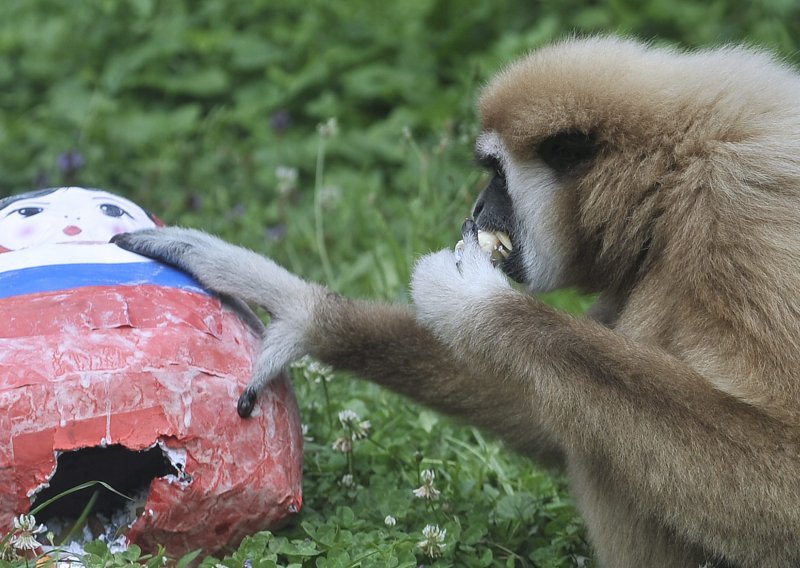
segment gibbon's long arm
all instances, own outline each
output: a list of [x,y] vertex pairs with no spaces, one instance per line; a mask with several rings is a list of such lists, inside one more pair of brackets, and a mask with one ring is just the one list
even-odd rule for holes
[[[545,432],[539,428],[528,399],[518,395],[516,382],[488,374],[475,373],[463,364],[454,360],[449,350],[429,331],[418,324],[411,308],[349,299],[298,278],[268,259],[252,251],[232,245],[201,231],[171,227],[145,230],[116,236],[112,241],[124,249],[158,259],[188,272],[208,289],[266,309],[273,318],[264,330],[262,348],[251,381],[239,401],[239,414],[246,417],[252,412],[258,394],[272,378],[290,363],[308,353],[339,370],[347,370],[449,415],[459,418],[496,434],[517,450],[551,465],[560,465],[560,455]],[[497,415],[508,416],[508,421],[497,421]],[[521,422],[527,425],[524,430],[513,425]]]
[[[539,422],[529,399],[520,395],[518,382],[507,377],[499,377],[494,373],[470,368],[468,362],[456,361],[448,348],[428,330],[418,324],[412,310],[408,307],[355,300],[332,294],[329,300],[317,312],[309,333],[310,355],[338,369],[349,371],[436,410],[492,432],[518,451],[535,458],[544,465],[561,465],[561,454]],[[498,416],[506,416],[507,420],[498,420]]]
[[508,388],[523,395],[545,430],[584,471],[599,471],[613,481],[615,488],[624,487],[632,506],[645,518],[658,518],[679,534],[701,539],[707,549],[737,551],[737,557],[767,559],[772,552],[758,549],[754,534],[771,543],[794,543],[800,533],[800,509],[785,503],[800,503],[800,478],[795,471],[800,444],[789,436],[791,431],[761,410],[714,388],[704,377],[664,350],[637,343],[591,320],[580,319],[553,310],[532,297],[512,290],[474,243],[458,265],[449,250],[433,254],[419,262],[412,282],[418,317],[470,370],[483,376],[500,375],[518,384]]

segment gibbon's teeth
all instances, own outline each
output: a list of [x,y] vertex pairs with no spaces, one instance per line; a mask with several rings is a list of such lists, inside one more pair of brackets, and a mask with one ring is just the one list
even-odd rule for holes
[[[507,258],[513,249],[509,236],[505,233],[501,231],[493,232],[478,230],[478,243],[481,249],[490,255],[490,259],[495,266]],[[464,240],[459,240],[455,246],[454,252],[457,262],[461,260],[464,248]]]
[[509,237],[506,233],[499,231],[494,232],[482,231],[478,231],[478,241],[481,248],[490,254],[490,258],[495,266],[507,258],[513,248]]
[[478,233],[478,243],[481,249],[482,249],[486,252],[490,252],[490,253],[496,249],[500,243],[500,242],[496,235],[490,232],[479,230]]
[[513,247],[509,235],[501,231],[496,231],[495,234],[503,247],[505,248],[507,253],[506,256],[513,250]]

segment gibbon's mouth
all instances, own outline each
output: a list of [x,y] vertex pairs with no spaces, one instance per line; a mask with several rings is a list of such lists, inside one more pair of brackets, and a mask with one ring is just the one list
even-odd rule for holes
[[517,239],[514,231],[508,227],[501,227],[477,224],[479,235],[482,233],[492,235],[499,240],[501,247],[505,249],[502,260],[497,265],[506,275],[518,283],[524,283],[524,271],[522,261],[521,248],[519,239]]

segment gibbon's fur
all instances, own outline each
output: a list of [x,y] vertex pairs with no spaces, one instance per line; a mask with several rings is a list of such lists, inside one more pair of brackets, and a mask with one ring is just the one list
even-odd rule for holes
[[295,277],[263,257],[200,232],[181,229],[156,229],[118,237],[119,245],[185,268],[209,288],[265,307],[272,314],[256,375],[240,401],[240,414],[251,412],[257,391],[286,364],[306,353],[492,432],[525,455],[563,465],[601,566],[612,568],[727,566],[780,568],[800,565],[800,77],[764,52],[732,47],[686,53],[608,37],[566,41],[540,49],[500,72],[484,90],[479,103],[483,131],[476,144],[477,159],[494,173],[473,214],[480,229],[507,231],[515,248],[501,268],[536,292],[572,284],[600,294],[595,319],[567,316],[514,289],[476,244],[474,223],[465,224],[465,249],[459,262],[448,249],[420,259],[412,277],[414,308],[347,299]]

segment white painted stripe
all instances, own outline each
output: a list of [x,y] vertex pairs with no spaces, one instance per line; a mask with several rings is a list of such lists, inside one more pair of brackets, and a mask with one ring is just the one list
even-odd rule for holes
[[154,262],[152,260],[137,254],[122,249],[113,244],[80,244],[65,243],[61,244],[47,244],[0,254],[0,273],[9,271],[41,266],[76,264],[113,264]]

